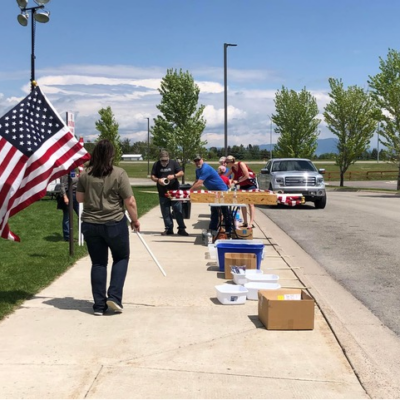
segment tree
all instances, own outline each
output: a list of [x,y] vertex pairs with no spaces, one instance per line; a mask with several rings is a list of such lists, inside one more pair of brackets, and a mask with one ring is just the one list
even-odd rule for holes
[[289,90],[282,86],[282,89],[276,93],[275,102],[276,113],[270,117],[276,126],[274,131],[280,135],[276,145],[274,147],[274,157],[295,157],[312,158],[317,148],[317,139],[319,135],[318,127],[320,120],[316,118],[319,112],[316,100],[305,88],[299,93],[293,90]]
[[95,148],[95,143],[93,143],[89,140],[84,143],[84,147],[88,153],[92,154],[93,152],[94,146]]
[[260,158],[260,149],[258,145],[249,145],[248,148],[249,155],[250,159],[255,160],[259,160]]
[[130,140],[127,138],[121,142],[121,148],[122,154],[130,154],[131,152],[131,147]]
[[108,108],[103,108],[98,112],[100,116],[100,120],[96,121],[95,125],[100,134],[96,142],[104,139],[108,139],[113,145],[115,150],[115,156],[113,162],[114,165],[118,165],[121,159],[122,153],[119,134],[118,133],[119,124],[115,120],[111,107],[106,107]]
[[323,114],[328,127],[338,138],[338,142],[337,146],[339,153],[335,155],[335,159],[340,171],[340,186],[343,187],[344,176],[350,165],[355,163],[359,159],[366,156],[366,152],[376,127],[377,108],[375,103],[369,94],[362,89],[356,86],[350,86],[346,89],[344,89],[342,80],[331,78],[329,80],[331,91],[328,96],[332,99],[326,106]]
[[387,148],[386,153],[392,156],[392,161],[397,162],[398,164],[397,190],[400,190],[400,53],[390,48],[389,50],[386,61],[380,58],[380,73],[372,77],[370,75],[368,83],[371,89],[371,94],[373,98],[382,112],[379,119],[381,122],[379,131],[380,141]]
[[[189,72],[185,72],[169,69],[162,80],[159,92],[162,97],[161,102],[157,107],[161,114],[154,119],[154,124],[151,130],[153,138],[153,143],[157,146],[168,150],[172,158],[177,158],[181,160],[183,170],[185,170],[185,163],[189,160],[204,147],[208,143],[200,139],[206,125],[206,121],[202,115],[205,107],[203,104],[198,107],[200,89]],[[184,184],[184,176],[182,181]]]

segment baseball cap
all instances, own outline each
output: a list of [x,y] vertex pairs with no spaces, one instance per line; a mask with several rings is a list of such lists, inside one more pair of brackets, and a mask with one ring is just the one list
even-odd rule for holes
[[159,158],[162,161],[168,161],[169,159],[169,153],[167,151],[163,150],[164,151],[160,151]]
[[198,154],[197,153],[193,159],[193,161],[201,160],[202,159],[201,155]]
[[231,155],[230,155],[226,157],[226,161],[235,162],[235,158]]
[[222,163],[226,161],[226,157],[224,156],[223,156],[219,159],[219,163]]

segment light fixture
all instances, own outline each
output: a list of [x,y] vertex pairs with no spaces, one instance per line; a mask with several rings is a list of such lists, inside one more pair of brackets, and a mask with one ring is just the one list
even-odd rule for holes
[[43,11],[41,12],[36,12],[34,15],[35,20],[38,22],[43,23],[47,23],[49,21],[50,11]]
[[36,4],[40,5],[44,5],[48,3],[50,0],[34,0]]
[[29,0],[16,0],[18,5],[21,9],[25,9],[27,7],[28,1]]
[[22,13],[17,16],[17,18],[18,22],[23,26],[27,26],[28,22],[29,15],[28,14],[24,14]]

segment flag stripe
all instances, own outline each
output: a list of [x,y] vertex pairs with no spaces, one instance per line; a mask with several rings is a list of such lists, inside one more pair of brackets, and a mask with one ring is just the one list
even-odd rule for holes
[[[38,199],[45,195],[48,182],[54,179],[52,176],[52,170],[47,167],[50,165],[56,165],[61,163],[62,169],[59,173],[61,175],[65,175],[65,167],[68,170],[72,169],[70,157],[66,156],[65,147],[60,147],[60,143],[63,146],[72,140],[76,142],[76,140],[68,131],[66,134],[61,136],[59,140],[49,146],[39,159],[35,159],[26,170],[22,181],[23,187],[18,190],[14,197],[11,216],[15,214]],[[49,139],[48,142],[53,141],[53,139]],[[52,138],[59,136],[59,133]]]
[[28,158],[8,143],[4,148],[8,150],[7,154],[4,157],[1,165],[0,176],[1,187],[0,190],[0,204],[3,205],[0,209],[0,231],[1,231],[3,219],[10,207],[10,199],[14,194],[19,186],[14,184],[21,179],[23,172],[23,166],[27,159]]
[[83,147],[71,133],[59,115],[37,86],[27,97],[0,119],[0,236],[6,239],[19,241],[19,237],[9,230],[8,219],[45,195],[47,190],[48,183],[87,161],[91,157]]

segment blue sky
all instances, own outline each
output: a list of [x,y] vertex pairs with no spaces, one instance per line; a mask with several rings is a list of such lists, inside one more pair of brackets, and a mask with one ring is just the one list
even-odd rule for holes
[[[190,72],[201,90],[200,103],[206,105],[204,116],[208,123],[202,138],[211,146],[224,147],[224,108],[223,43],[236,43],[237,47],[228,47],[228,145],[270,144],[270,116],[274,111],[274,94],[283,86],[295,90],[307,89],[317,98],[320,114],[329,99],[328,77],[341,78],[346,86],[355,85],[367,88],[368,76],[379,72],[379,57],[386,59],[389,47],[400,51],[400,0],[123,0],[52,0],[45,7],[51,12],[49,24],[36,24],[36,80],[63,118],[67,110],[75,113],[76,133],[87,140],[96,138],[95,122],[99,119],[98,110],[110,105],[120,126],[120,137],[133,141],[147,141],[147,117],[154,118],[158,113],[156,106],[162,100],[157,89],[168,68],[175,68]],[[2,0],[0,32],[2,53],[0,65],[0,116],[19,101],[30,91],[31,20],[26,28],[17,23],[19,9],[15,0]],[[322,120],[320,139],[333,137]],[[273,132],[272,143],[276,143],[277,135]],[[35,6],[33,0],[27,6]]]

